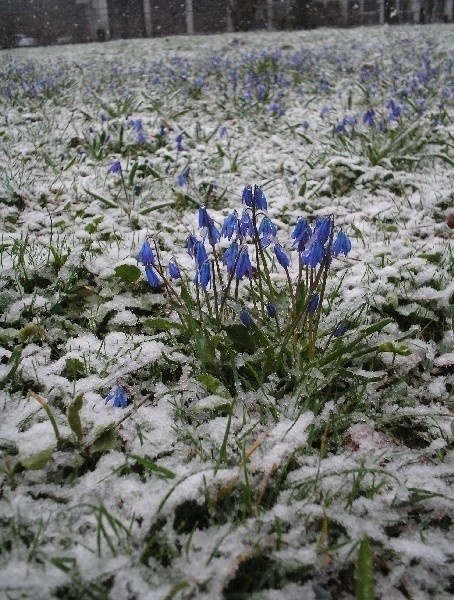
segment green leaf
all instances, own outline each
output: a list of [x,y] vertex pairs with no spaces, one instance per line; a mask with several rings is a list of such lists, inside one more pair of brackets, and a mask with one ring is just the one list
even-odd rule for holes
[[35,454],[29,456],[25,458],[21,458],[21,463],[25,469],[30,470],[38,470],[43,468],[47,463],[51,457],[54,449],[55,448],[51,447],[43,450]]
[[241,352],[246,352],[252,354],[255,350],[255,345],[254,340],[245,326],[241,324],[231,324],[225,326],[225,331],[232,342],[234,347],[236,351]]
[[73,401],[68,408],[67,413],[68,422],[71,429],[74,433],[79,443],[82,443],[83,439],[83,430],[81,421],[79,413],[82,407],[83,403],[84,395],[81,393],[76,396]]
[[116,267],[115,270],[115,275],[121,279],[124,283],[130,284],[135,283],[141,276],[141,270],[137,266],[128,264],[124,264]]
[[163,318],[148,318],[143,321],[143,326],[154,331],[168,331],[173,329],[177,329],[183,331],[185,330],[185,327],[180,323]]
[[111,200],[109,200],[99,195],[84,188],[84,191],[89,195],[94,198],[98,200],[105,205],[110,208],[118,208],[118,204]]
[[8,361],[7,366],[11,366],[9,370],[6,374],[0,381],[0,390],[2,390],[5,386],[8,381],[13,378],[18,368],[21,356],[22,350],[22,345],[16,345]]
[[138,455],[132,454],[127,454],[126,456],[134,460],[139,464],[148,470],[155,473],[160,476],[165,478],[172,479],[176,477],[175,473],[157,464],[146,457],[142,457]]
[[115,429],[109,424],[108,428],[101,432],[93,443],[90,445],[89,450],[90,454],[101,452],[106,452],[115,448],[117,444],[117,435]]
[[390,352],[402,356],[407,356],[411,355],[411,351],[406,344],[397,344],[393,342],[388,341],[383,343],[378,346],[378,352]]
[[355,573],[356,575],[356,600],[374,600],[374,588],[372,555],[368,538],[364,537],[361,541],[357,560]]
[[224,396],[224,398],[230,398],[230,395],[224,385],[220,380],[213,376],[207,373],[201,373],[195,377],[196,379],[203,384],[206,389],[212,394],[218,394]]

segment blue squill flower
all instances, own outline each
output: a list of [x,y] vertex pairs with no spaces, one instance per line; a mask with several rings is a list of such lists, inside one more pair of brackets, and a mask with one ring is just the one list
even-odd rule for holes
[[199,268],[206,262],[208,258],[206,250],[204,245],[203,242],[197,240],[194,246],[194,254],[197,264]]
[[169,261],[168,268],[169,276],[173,279],[177,279],[181,278],[181,274],[178,266],[174,258]]
[[314,293],[311,297],[308,306],[308,312],[309,314],[313,314],[316,310],[318,306],[319,301],[319,297],[320,298],[318,293]]
[[147,138],[144,132],[143,131],[139,131],[136,137],[136,140],[138,144],[142,144],[146,142],[147,140]]
[[256,186],[254,186],[253,202],[254,202],[256,209],[267,211],[267,200],[264,193],[263,192],[260,187]]
[[114,407],[123,408],[123,409],[127,408],[128,401],[126,392],[124,388],[117,384],[118,385],[114,386],[106,397],[105,404],[112,402]]
[[198,273],[199,277],[199,281],[202,288],[205,290],[210,283],[211,279],[211,264],[209,260],[206,260],[201,266]]
[[290,264],[290,258],[286,251],[284,250],[280,244],[276,243],[274,246],[274,252],[276,256],[276,258],[279,263],[284,269],[288,269],[288,268]]
[[251,279],[253,275],[253,268],[249,256],[247,247],[243,246],[240,251],[236,266],[236,279],[241,280],[245,276]]
[[299,251],[303,251],[306,245],[310,239],[313,233],[312,229],[307,220],[303,218],[299,218],[296,224],[293,232],[291,236],[294,240],[293,245],[298,244]]
[[201,205],[198,210],[198,219],[199,227],[201,228],[208,227],[210,220],[210,218],[204,205]]
[[222,226],[221,231],[221,237],[226,237],[230,241],[234,233],[237,237],[239,234],[239,227],[238,216],[235,210],[233,213],[226,217]]
[[309,247],[308,249],[304,251],[301,255],[301,261],[302,265],[309,266],[312,268],[316,268],[317,264],[321,264],[324,258],[325,252],[323,244],[319,241],[315,240]]
[[266,248],[271,244],[277,234],[277,228],[275,224],[271,220],[269,217],[264,217],[261,222],[258,231],[259,236],[261,236],[261,242],[263,247]]
[[333,333],[333,336],[336,337],[341,337],[346,332],[348,328],[345,322],[341,321],[336,327]]
[[219,135],[221,139],[229,137],[228,136],[228,132],[227,127],[224,126],[220,128]]
[[240,312],[239,316],[240,320],[245,327],[250,327],[252,323],[252,321],[251,317],[249,313],[245,307],[243,307]]
[[247,207],[252,208],[253,198],[253,193],[251,185],[248,185],[244,187],[242,194],[242,201]]
[[317,219],[315,227],[315,232],[314,234],[317,240],[323,244],[325,244],[330,236],[332,228],[333,223],[331,217],[327,217],[325,218]]
[[186,247],[188,254],[192,257],[190,258],[194,258],[195,254],[195,249],[197,241],[198,241],[196,237],[192,234],[191,234],[187,237],[186,242]]
[[206,227],[207,232],[207,236],[210,244],[211,246],[215,246],[215,244],[219,242],[221,235],[214,222],[212,218],[209,218],[209,222],[207,228]]
[[332,249],[332,254],[337,257],[338,255],[342,253],[346,256],[351,249],[351,242],[345,233],[341,230],[338,234],[333,244]]
[[223,265],[225,265],[229,274],[232,274],[236,266],[236,262],[239,251],[239,247],[237,242],[232,242],[223,255],[222,260]]
[[158,275],[152,266],[145,266],[145,272],[149,285],[154,288],[159,286],[160,284],[161,286],[161,281]]
[[109,168],[108,173],[120,174],[122,171],[121,164],[119,160],[116,160],[111,164]]
[[190,167],[187,167],[178,175],[177,182],[180,187],[185,187],[188,183],[188,178],[190,174]]
[[363,116],[363,123],[371,127],[373,127],[375,123],[374,116],[375,118],[375,112],[373,108],[369,108]]
[[276,316],[277,310],[276,312],[276,307],[269,301],[268,300],[266,307],[268,315],[270,318],[274,318]]
[[183,138],[183,134],[179,133],[175,138],[177,152],[180,152],[184,150],[184,148],[182,144]]
[[254,228],[252,220],[249,211],[244,210],[242,214],[241,218],[239,222],[239,229],[241,237],[245,237],[249,235],[252,239],[254,235]]
[[150,266],[154,264],[155,258],[152,249],[148,240],[146,239],[143,243],[136,257],[137,262],[142,264],[145,266]]

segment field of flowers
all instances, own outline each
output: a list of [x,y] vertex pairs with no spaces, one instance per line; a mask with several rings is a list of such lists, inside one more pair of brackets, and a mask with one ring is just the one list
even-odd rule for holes
[[119,41],[103,44],[0,52],[0,265],[0,596],[10,599],[232,599],[342,600],[454,598],[453,304],[454,110],[454,29],[450,24]]

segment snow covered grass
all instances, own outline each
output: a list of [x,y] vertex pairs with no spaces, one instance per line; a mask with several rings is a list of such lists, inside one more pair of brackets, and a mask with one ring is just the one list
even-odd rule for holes
[[[2,169],[0,173],[1,262],[0,373],[0,590],[6,598],[282,598],[454,598],[453,457],[453,246],[447,216],[454,203],[453,27],[433,26],[171,38],[4,52],[0,55]],[[315,239],[294,243],[297,219],[328,226],[323,255],[310,254]],[[254,224],[238,237],[234,218],[232,239],[216,239],[226,218],[246,208]],[[268,207],[241,204],[245,185],[260,185]],[[252,263],[221,262],[236,236]],[[352,243],[351,251],[331,253],[341,227]],[[203,243],[209,260],[198,260],[194,242]]]

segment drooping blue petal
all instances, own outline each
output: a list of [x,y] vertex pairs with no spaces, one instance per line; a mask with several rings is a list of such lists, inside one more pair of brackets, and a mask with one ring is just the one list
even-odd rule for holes
[[351,249],[351,242],[345,233],[341,230],[338,234],[333,244],[332,249],[332,254],[337,257],[338,255],[342,253],[346,256]]
[[324,258],[325,252],[323,244],[320,241],[316,240],[310,245],[310,247],[301,254],[301,263],[306,266],[310,266],[312,268],[316,268],[317,264],[321,264]]
[[226,267],[229,274],[233,272],[236,266],[236,260],[239,252],[239,248],[237,242],[232,242],[231,244],[224,253],[222,258],[222,262]]
[[161,285],[161,281],[158,275],[152,266],[145,266],[145,272],[148,282],[152,288],[157,287]]
[[254,186],[254,196],[253,200],[256,208],[260,210],[267,210],[267,200],[264,193],[263,192],[260,187],[256,186]]
[[209,218],[209,223],[207,227],[207,234],[210,245],[213,246],[217,243],[219,242],[221,235],[214,222],[212,218]]
[[341,321],[336,327],[333,333],[333,336],[336,337],[341,337],[346,332],[348,328],[345,322]]
[[331,217],[325,217],[327,218],[317,219],[315,229],[315,233],[316,239],[324,245],[330,236],[332,228],[333,223]]
[[111,389],[105,400],[105,404],[106,404],[112,401],[114,407],[122,408],[126,408],[128,401],[126,391],[121,386],[117,385]]
[[244,326],[248,328],[252,324],[252,320],[250,315],[246,308],[244,307],[243,307],[240,312],[239,316],[240,320]]
[[108,170],[109,173],[119,174],[123,171],[122,170],[121,164],[119,160],[115,160],[110,166]]
[[266,306],[268,315],[270,318],[274,318],[276,316],[277,310],[276,312],[276,308],[269,300]]
[[245,237],[249,235],[252,239],[254,235],[254,228],[252,219],[248,210],[244,210],[241,217],[239,224],[239,228],[241,237]]
[[152,249],[148,240],[145,240],[142,245],[136,257],[137,262],[142,264],[145,266],[150,266],[154,264],[155,258]]
[[201,228],[208,227],[210,220],[210,218],[207,211],[205,206],[201,205],[198,210],[198,219],[199,227]]
[[313,314],[317,309],[320,297],[318,293],[313,293],[310,299],[308,307],[308,312],[309,314]]
[[248,185],[244,187],[242,194],[242,201],[247,207],[252,208],[253,198],[253,194],[251,185]]
[[197,240],[197,239],[194,235],[190,234],[187,239],[186,242],[186,246],[188,254],[193,258],[194,258],[195,252],[195,247]]
[[181,274],[178,266],[174,258],[169,261],[168,268],[169,276],[173,279],[177,279],[181,278]]
[[201,266],[199,270],[199,280],[201,287],[205,290],[210,283],[211,279],[211,264],[209,260],[206,260]]
[[266,248],[272,243],[274,239],[277,234],[277,228],[275,224],[271,220],[269,217],[264,217],[261,222],[258,231],[260,237],[261,235],[261,242],[263,247]]
[[197,240],[194,246],[194,254],[197,264],[200,268],[203,264],[207,260],[208,256],[204,245],[203,242]]
[[284,269],[288,269],[288,268],[290,264],[290,258],[286,251],[284,250],[280,244],[276,243],[274,246],[274,252],[276,256],[276,258],[279,263]]
[[230,241],[234,233],[237,237],[239,234],[239,227],[238,216],[235,210],[233,213],[226,217],[222,226],[221,233],[221,237],[226,237]]
[[237,262],[236,269],[236,279],[241,280],[245,276],[251,279],[253,275],[253,270],[251,262],[249,256],[247,247],[243,247],[240,252]]

